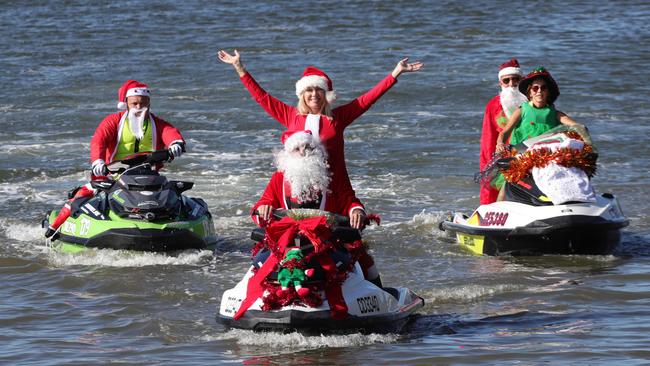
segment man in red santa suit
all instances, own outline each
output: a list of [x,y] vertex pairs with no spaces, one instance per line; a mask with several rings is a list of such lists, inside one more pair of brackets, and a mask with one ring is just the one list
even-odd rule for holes
[[[278,170],[272,176],[260,200],[254,205],[252,217],[256,224],[261,225],[261,220],[268,222],[274,209],[313,208],[350,217],[350,226],[357,229],[361,229],[365,226],[366,216],[364,207],[356,197],[353,190],[348,187],[343,177],[333,179],[327,160],[327,154],[319,140],[313,136],[310,130],[298,130],[296,131],[287,131],[281,136],[285,148],[276,154],[275,164]],[[359,261],[367,280],[381,287],[381,282],[378,271],[371,256],[364,249]]]
[[[496,140],[498,135],[506,124],[510,116],[522,103],[528,100],[517,88],[518,84],[522,77],[521,67],[516,59],[512,59],[500,65],[498,74],[499,86],[501,90],[499,94],[492,98],[485,107],[480,148],[480,170],[483,171],[485,167],[492,159],[495,152]],[[482,184],[480,191],[480,204],[488,204],[496,201],[499,190],[487,184]]]
[[[174,158],[179,157],[185,150],[185,142],[178,129],[150,112],[150,100],[151,92],[147,85],[135,80],[128,80],[118,89],[118,102],[117,107],[123,111],[106,116],[96,129],[91,141],[90,154],[92,169],[91,179],[104,179],[107,173],[106,164],[121,159],[138,152],[149,152],[167,148]],[[73,197],[66,203],[52,224],[48,228],[45,234],[46,237],[52,237],[60,226],[70,216],[71,204],[75,199],[92,197],[96,192],[89,183],[77,190]]]
[[120,160],[133,153],[153,151],[168,148],[174,157],[179,157],[185,150],[185,142],[179,130],[164,120],[150,113],[150,90],[147,85],[134,80],[127,80],[118,91],[118,108],[124,111],[108,115],[98,126],[91,140],[91,155],[92,171],[95,176],[102,176],[106,174],[105,164],[116,160]]

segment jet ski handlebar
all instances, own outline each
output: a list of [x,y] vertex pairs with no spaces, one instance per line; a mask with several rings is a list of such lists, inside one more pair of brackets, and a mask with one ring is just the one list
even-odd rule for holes
[[130,155],[121,160],[115,161],[106,166],[109,172],[115,174],[115,173],[120,174],[129,169],[147,164],[151,165],[160,164],[173,161],[173,157],[169,150],[165,149],[151,152],[141,152]]
[[517,158],[513,157],[508,157],[506,158],[502,158],[497,160],[496,163],[497,167],[502,170],[506,170],[510,167],[510,163]]
[[349,226],[350,224],[348,216],[337,214],[331,212],[318,210],[314,209],[298,209],[294,210],[280,209],[275,209],[272,214],[275,220],[279,220],[285,217],[289,214],[289,211],[319,212],[332,218],[337,226]]
[[[292,213],[294,213],[299,216],[303,215],[311,217],[326,215],[331,219],[332,231],[333,236],[346,242],[352,242],[361,239],[361,230],[350,227],[349,218],[346,216],[315,209],[295,209],[291,210],[283,209],[275,209],[272,213],[273,218],[271,221],[276,220],[280,220]],[[265,236],[265,231],[264,226],[253,230],[251,234],[251,240],[258,242],[264,240]],[[306,247],[302,249],[308,249],[309,245],[305,243]],[[258,214],[256,211],[254,214]]]

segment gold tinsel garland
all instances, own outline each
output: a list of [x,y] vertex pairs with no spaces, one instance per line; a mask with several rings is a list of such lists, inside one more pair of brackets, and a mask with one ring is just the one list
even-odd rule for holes
[[[590,178],[596,173],[596,157],[591,146],[586,144],[578,151],[567,147],[552,151],[547,148],[542,148],[533,150],[529,150],[520,155],[514,150],[511,156],[516,158],[510,162],[508,169],[502,170],[503,176],[508,182],[515,183],[521,180],[527,176],[534,167],[541,168],[552,162],[567,167],[576,167],[582,169]],[[566,134],[571,138],[582,140],[577,134]]]

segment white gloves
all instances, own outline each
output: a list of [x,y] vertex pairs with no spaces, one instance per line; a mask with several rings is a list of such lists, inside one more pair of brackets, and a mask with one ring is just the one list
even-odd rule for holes
[[104,160],[100,159],[98,159],[93,162],[92,167],[92,174],[95,176],[105,176],[107,173],[107,168],[106,168]]
[[170,154],[175,158],[177,158],[181,156],[183,152],[183,148],[182,143],[176,142],[171,145],[170,144],[169,150]]

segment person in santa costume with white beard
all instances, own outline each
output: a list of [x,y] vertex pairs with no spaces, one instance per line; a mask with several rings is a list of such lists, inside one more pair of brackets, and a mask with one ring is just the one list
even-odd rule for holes
[[397,78],[404,72],[417,72],[424,65],[420,62],[408,63],[406,58],[399,61],[392,72],[383,79],[373,88],[349,103],[333,108],[332,104],[337,96],[330,78],[324,72],[313,66],[306,67],[302,76],[295,85],[295,91],[298,98],[298,103],[297,107],[286,104],[271,95],[259,86],[257,82],[243,66],[240,55],[236,49],[232,55],[222,49],[218,53],[218,58],[222,61],[233,66],[245,86],[253,97],[267,113],[283,125],[289,130],[311,130],[315,136],[322,142],[329,156],[330,168],[334,178],[339,179],[352,190],[346,167],[344,153],[344,129],[365,112],[387,91],[397,82]]
[[[483,120],[482,132],[480,148],[480,170],[483,171],[488,163],[492,160],[496,149],[496,145],[497,137],[507,123],[510,116],[523,102],[527,101],[527,97],[519,91],[517,87],[523,75],[517,59],[512,59],[500,65],[498,75],[498,81],[500,89],[500,93],[491,99],[486,105]],[[480,190],[480,204],[488,204],[496,201],[498,196],[499,190],[491,185],[486,184],[482,184]]]
[[[150,112],[150,102],[151,92],[147,85],[135,80],[128,80],[118,89],[118,102],[117,107],[123,111],[106,116],[96,129],[91,141],[90,152],[92,170],[91,179],[104,179],[107,173],[106,164],[119,160],[138,152],[149,152],[167,148],[174,158],[181,156],[185,149],[185,142],[179,130],[169,123]],[[46,229],[45,237],[52,237],[58,228],[69,216],[71,212],[71,204],[75,199],[92,197],[96,192],[89,183],[76,190],[73,197],[65,204],[52,224]]]
[[106,174],[105,165],[116,160],[120,160],[129,155],[139,152],[148,152],[168,148],[174,157],[179,157],[185,150],[185,142],[179,130],[172,125],[150,111],[150,99],[151,93],[148,86],[135,80],[127,80],[118,91],[118,108],[124,111],[108,115],[98,126],[91,141],[91,155],[92,171],[95,176],[101,176]]
[[[262,221],[269,222],[273,209],[285,209],[308,208],[317,209],[349,217],[351,228],[361,229],[365,226],[366,214],[364,207],[349,186],[342,183],[343,179],[332,176],[328,164],[327,153],[320,142],[310,131],[299,130],[283,132],[282,139],[284,149],[275,154],[275,164],[278,170],[273,174],[259,201],[252,208],[252,219],[258,225],[262,226]],[[359,262],[367,279],[381,287],[381,282],[378,271],[371,256],[364,250],[359,258]]]

